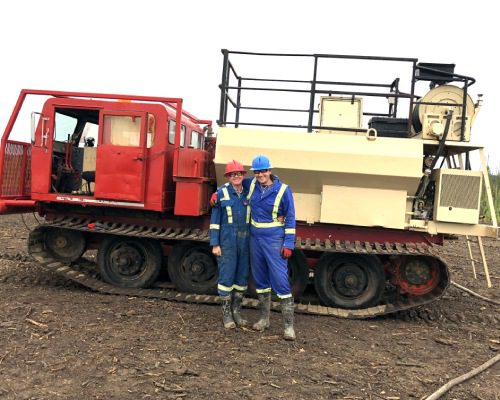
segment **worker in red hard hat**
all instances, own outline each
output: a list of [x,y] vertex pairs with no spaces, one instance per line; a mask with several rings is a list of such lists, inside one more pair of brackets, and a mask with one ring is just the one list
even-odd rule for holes
[[275,292],[280,300],[284,326],[284,340],[295,340],[294,321],[294,301],[288,277],[288,264],[287,259],[291,256],[295,241],[295,227],[296,223],[293,196],[290,188],[279,180],[277,176],[272,174],[272,166],[268,157],[259,154],[252,163],[254,178],[246,178],[242,185],[249,190],[247,197],[251,213],[250,224],[250,240],[252,275],[254,279],[259,300],[260,318],[253,326],[254,330],[262,331],[269,327],[269,320],[271,297],[271,291]]
[[237,326],[241,327],[246,325],[247,321],[241,317],[241,304],[247,287],[249,272],[249,225],[247,219],[247,199],[248,191],[244,189],[242,184],[243,178],[246,173],[242,164],[237,161],[233,160],[226,165],[225,174],[229,181],[219,188],[214,194],[218,207],[213,208],[210,223],[210,243],[213,253],[217,258],[219,270],[218,287],[218,293],[222,300],[223,324],[226,329],[232,329]]

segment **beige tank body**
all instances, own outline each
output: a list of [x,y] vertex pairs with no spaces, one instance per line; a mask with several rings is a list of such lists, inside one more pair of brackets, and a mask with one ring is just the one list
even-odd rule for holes
[[423,142],[419,140],[380,137],[372,138],[356,135],[338,134],[302,133],[291,131],[258,130],[239,128],[220,128],[218,132],[215,162],[219,186],[224,182],[224,168],[226,163],[234,159],[240,161],[251,175],[250,167],[252,159],[259,154],[264,154],[269,157],[273,166],[273,172],[293,189],[297,219],[310,223],[323,222],[364,226],[376,226],[403,229],[409,220],[406,213],[410,202],[407,197],[415,194],[422,175],[421,171],[423,148]]

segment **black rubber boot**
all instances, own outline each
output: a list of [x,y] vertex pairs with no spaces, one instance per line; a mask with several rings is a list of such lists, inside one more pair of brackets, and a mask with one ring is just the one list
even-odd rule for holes
[[266,293],[258,294],[259,305],[260,313],[260,317],[259,321],[253,324],[253,329],[259,331],[263,331],[269,327],[270,325],[269,319],[270,315],[271,293]]
[[284,330],[283,339],[292,341],[296,339],[294,328],[294,301],[293,296],[289,298],[281,299],[280,301],[283,320],[284,326]]
[[243,319],[241,316],[241,308],[244,295],[244,293],[239,291],[234,290],[232,294],[232,313],[234,321],[238,327],[244,327],[248,324],[247,320]]
[[222,303],[223,320],[224,328],[229,329],[234,329],[236,326],[234,321],[233,318],[231,310],[231,296],[229,295],[230,296],[225,296],[221,297]]

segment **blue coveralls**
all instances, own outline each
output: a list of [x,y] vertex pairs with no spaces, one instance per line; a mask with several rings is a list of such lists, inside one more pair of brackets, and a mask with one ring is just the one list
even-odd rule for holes
[[231,184],[227,183],[217,190],[217,202],[218,206],[212,209],[210,225],[210,245],[215,247],[217,245],[221,246],[221,255],[218,259],[219,274],[218,283],[218,292],[220,296],[229,296],[233,290],[244,291],[247,289],[249,270],[249,226],[247,222],[247,197],[248,191],[244,189],[239,196]]
[[[287,259],[282,258],[281,251],[283,247],[293,249],[295,241],[295,224],[296,226],[294,203],[291,189],[285,184],[280,182],[278,178],[272,175],[273,183],[265,192],[255,178],[246,178],[243,182],[244,188],[249,191],[248,199],[251,212],[250,241],[252,274],[255,281],[257,293],[265,293],[273,291],[282,299],[292,297],[288,276]],[[278,221],[278,216],[285,216],[284,224]]]

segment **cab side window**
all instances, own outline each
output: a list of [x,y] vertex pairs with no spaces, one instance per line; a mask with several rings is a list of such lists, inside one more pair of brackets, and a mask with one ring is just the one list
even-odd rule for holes
[[203,135],[200,133],[196,131],[192,131],[191,140],[191,147],[192,147],[196,149],[201,149],[202,147],[202,141]]
[[[174,144],[175,140],[175,136],[176,122],[175,120],[169,120],[169,127],[168,140],[169,144]],[[184,147],[185,146],[186,132],[186,127],[183,125],[181,125],[180,147]]]
[[138,147],[140,143],[141,117],[133,116],[120,116],[104,115],[103,144],[110,144],[120,146],[125,146]]
[[180,143],[180,147],[185,147],[186,137],[186,127],[183,125],[181,125],[181,132]]
[[168,140],[169,144],[174,144],[175,140],[176,121],[174,120],[169,120],[168,128],[169,126]]

